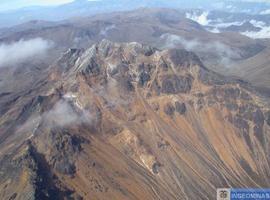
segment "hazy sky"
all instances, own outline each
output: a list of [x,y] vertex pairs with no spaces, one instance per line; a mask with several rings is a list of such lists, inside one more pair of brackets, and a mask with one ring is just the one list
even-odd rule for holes
[[66,3],[74,1],[72,0],[0,0],[0,10],[6,10],[15,9],[23,7],[38,5],[54,5]]
[[[71,2],[75,0],[0,0],[0,11],[15,9],[22,8],[20,7],[25,7],[39,5],[56,5]],[[270,2],[270,0],[222,0],[225,1],[239,1],[256,2]],[[129,1],[133,1],[131,0],[127,0],[127,2]],[[215,1],[217,0],[212,0]],[[174,0],[176,1],[178,0]]]

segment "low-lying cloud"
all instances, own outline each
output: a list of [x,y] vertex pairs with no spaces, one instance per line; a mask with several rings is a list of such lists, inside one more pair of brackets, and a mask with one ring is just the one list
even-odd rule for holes
[[186,18],[190,19],[197,22],[198,23],[204,26],[208,25],[211,21],[212,20],[208,20],[208,18],[209,12],[205,11],[205,12],[200,13],[202,14],[195,13],[197,12],[191,13],[186,13]]
[[251,38],[257,39],[261,38],[259,39],[266,38],[270,38],[270,27],[263,27],[260,31],[256,32],[257,31],[250,31],[242,32],[241,34],[245,35]]
[[95,121],[95,120],[88,110],[83,109],[76,101],[75,96],[65,95],[64,99],[59,100],[49,111],[33,116],[17,129],[17,132],[30,132],[33,134],[29,137],[31,137],[35,135],[37,130],[41,123],[41,122],[45,124],[47,128],[62,127],[66,127],[72,125],[86,124],[90,124]]
[[113,24],[111,25],[110,25],[106,27],[100,31],[100,35],[105,36],[107,36],[108,32],[111,30],[115,29],[117,27]]
[[243,32],[240,34],[242,34],[255,39],[264,38],[270,38],[270,26],[267,26],[265,22],[262,21],[250,20],[250,23],[255,27],[257,27],[261,29],[258,31],[249,31]]
[[74,108],[72,108],[71,104],[70,104],[65,100],[59,100],[51,110],[43,115],[44,118],[47,123],[51,125],[55,124],[56,125],[62,127],[72,124],[75,124],[86,123],[91,121],[91,117],[89,113],[83,110],[82,109],[80,113],[75,112]]
[[21,40],[16,42],[10,43],[4,43],[0,44],[0,67],[13,66],[15,66],[19,64],[27,61],[35,57],[40,56],[44,56],[47,52],[53,45],[54,44],[50,41],[45,40],[41,38],[33,38],[35,39],[25,40]]
[[[213,20],[214,19],[209,19],[209,12],[205,11],[203,12],[193,11],[195,12],[190,12],[186,13],[186,18],[190,19],[197,22],[198,23],[203,26],[209,31],[214,33],[218,33],[222,32],[222,30],[227,28],[231,26],[241,26],[245,23],[248,22],[254,26],[252,27],[259,28],[261,29],[258,31],[253,31],[255,30],[250,31],[240,32],[241,34],[255,39],[260,38],[270,38],[270,26],[267,26],[265,22],[261,21],[254,20],[234,21],[225,22],[221,19],[220,18]],[[265,11],[260,14],[270,14],[270,10],[265,10]]]
[[197,22],[198,23],[203,26],[205,26],[208,31],[215,33],[220,33],[220,29],[226,28],[232,26],[232,25],[239,26],[243,25],[245,22],[245,21],[227,22],[223,22],[223,20],[219,18],[214,20],[212,20],[208,18],[209,14],[209,12],[205,11],[201,13],[199,13],[195,11],[195,12],[190,13],[186,13],[186,18],[190,19]]
[[202,52],[206,53],[208,52],[216,56],[218,60],[222,65],[227,66],[231,63],[232,60],[237,59],[241,56],[240,55],[228,46],[218,41],[216,41],[209,43],[204,42],[197,39],[188,40],[180,36],[171,34],[165,34],[161,36],[161,39],[166,42],[165,43],[164,47],[167,48],[172,48],[176,47],[180,45],[184,48],[189,51],[198,52]]
[[259,13],[262,15],[269,15],[270,13],[270,9],[266,9],[268,10],[264,10]]
[[220,33],[222,29],[227,28],[233,25],[234,26],[241,26],[245,23],[248,22],[253,25],[253,27],[261,29],[258,31],[250,31],[238,32],[241,34],[255,39],[262,38],[270,38],[270,26],[267,26],[265,22],[261,21],[253,20],[246,21],[242,21],[228,22],[224,23],[220,20],[215,20],[217,21],[211,21],[207,29],[208,31],[216,33]]

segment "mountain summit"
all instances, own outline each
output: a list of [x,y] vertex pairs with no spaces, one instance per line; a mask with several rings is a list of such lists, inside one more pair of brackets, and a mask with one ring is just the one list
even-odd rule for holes
[[0,109],[0,132],[0,199],[173,199],[215,199],[217,187],[270,187],[269,158],[270,120],[269,101],[255,92],[251,86],[243,81],[223,76],[208,70],[194,53],[177,49],[161,50],[137,43],[114,43],[107,40],[103,40],[88,49],[70,49],[49,68],[46,76],[40,77],[39,81],[30,88],[26,88],[19,94],[1,94]]

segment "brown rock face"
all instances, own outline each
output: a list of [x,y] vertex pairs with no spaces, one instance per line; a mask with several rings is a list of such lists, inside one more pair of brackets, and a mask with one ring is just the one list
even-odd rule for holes
[[190,76],[186,77],[184,76],[170,75],[169,75],[164,77],[164,80],[162,80],[162,84],[161,89],[162,93],[169,94],[186,93],[190,91],[192,87],[192,77]]
[[186,113],[187,109],[185,103],[175,102],[175,107],[177,112],[182,115]]
[[211,199],[215,199],[216,188],[227,187],[270,187],[270,152],[268,147],[270,139],[269,101],[255,92],[247,83],[220,75],[206,69],[194,53],[174,49],[162,51],[136,43],[114,43],[104,40],[84,51],[74,49],[69,51],[51,67],[47,78],[40,80],[40,84],[35,85],[22,95],[16,98],[11,95],[1,101],[1,105],[9,105],[5,108],[1,108],[0,128],[0,199],[6,199]]

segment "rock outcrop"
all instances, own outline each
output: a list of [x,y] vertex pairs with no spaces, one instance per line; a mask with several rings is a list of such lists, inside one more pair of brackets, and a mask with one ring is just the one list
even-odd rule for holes
[[[270,128],[269,100],[258,93],[246,82],[217,74],[204,67],[200,60],[194,53],[175,49],[161,51],[138,43],[114,43],[104,40],[86,50],[71,49],[51,67],[47,79],[29,89],[28,93],[16,99],[6,108],[0,108],[3,114],[0,118],[1,129],[0,142],[0,199],[158,199],[215,199],[216,188],[227,187],[270,187],[270,158],[269,154]],[[19,124],[14,124],[14,119],[20,120]]]

